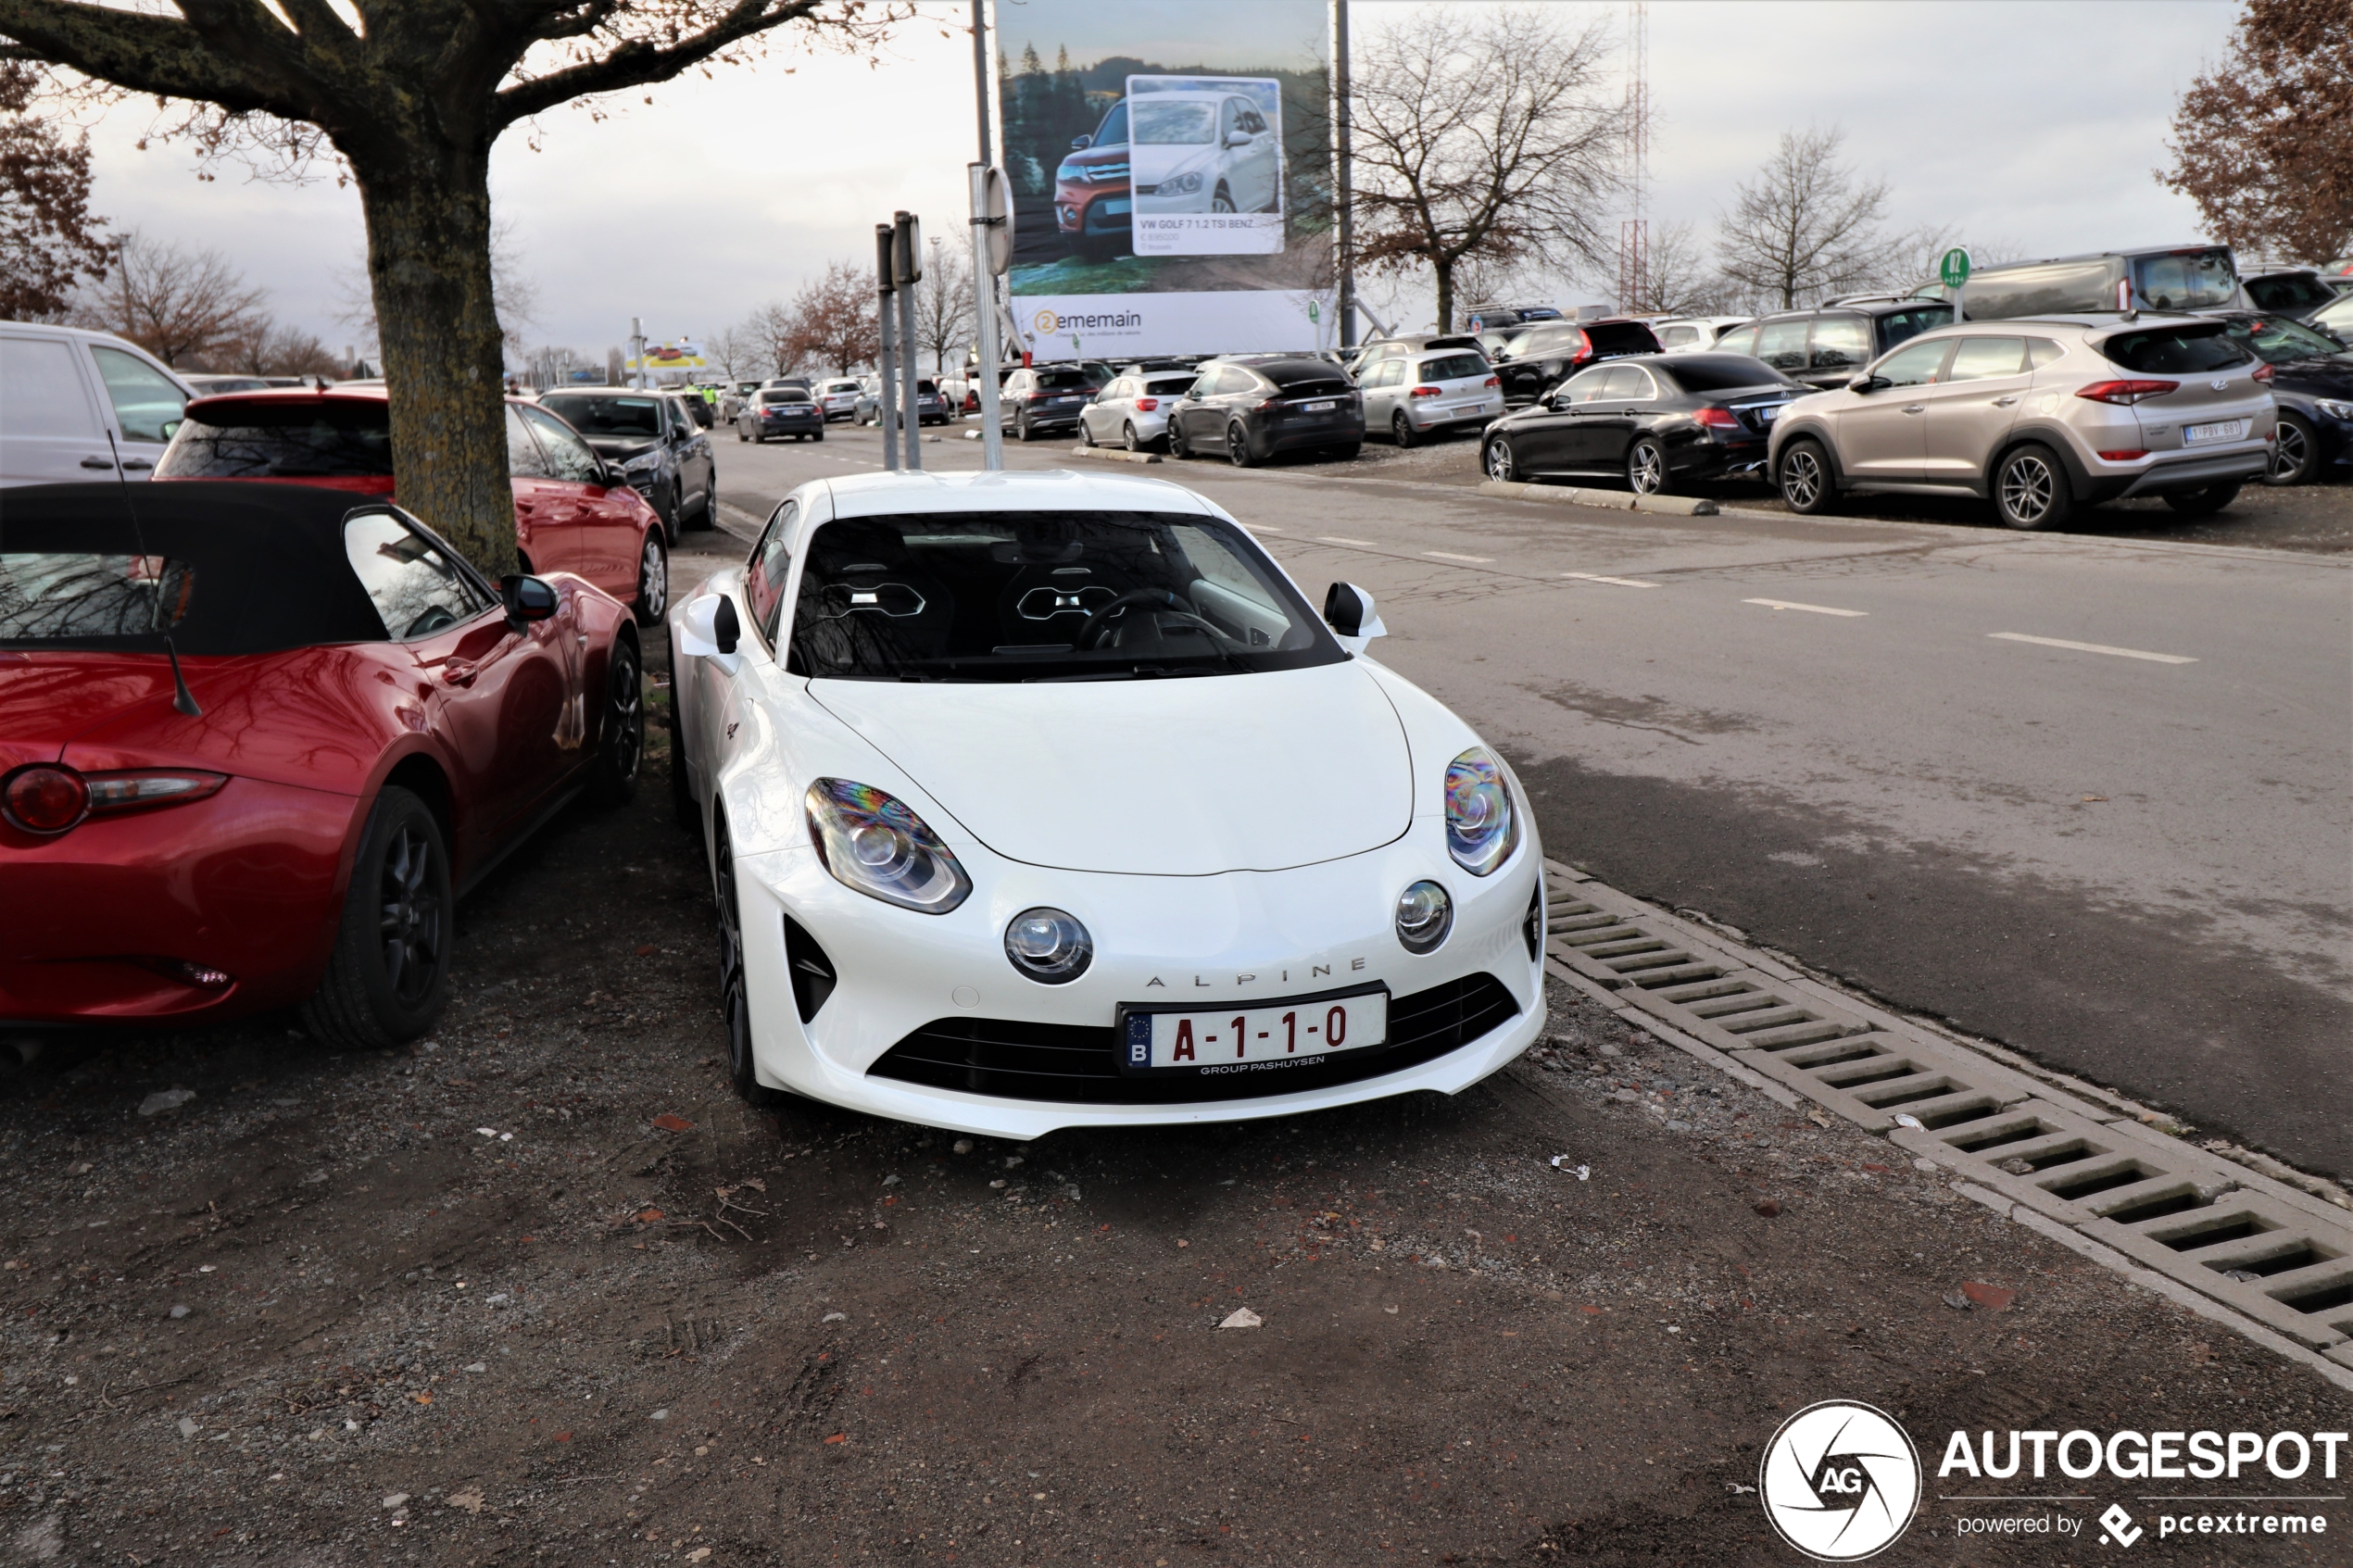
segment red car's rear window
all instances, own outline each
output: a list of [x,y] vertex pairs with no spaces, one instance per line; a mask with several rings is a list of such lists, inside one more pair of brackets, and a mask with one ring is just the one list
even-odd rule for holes
[[312,479],[391,476],[388,404],[370,398],[321,398],[303,401],[201,400],[195,404],[157,467],[157,477],[171,479]]

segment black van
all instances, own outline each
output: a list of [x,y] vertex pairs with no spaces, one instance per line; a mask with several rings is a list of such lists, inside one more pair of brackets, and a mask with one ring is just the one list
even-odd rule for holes
[[1970,275],[1962,291],[1962,320],[1981,320],[2113,312],[2133,308],[2178,313],[2203,313],[2247,308],[2230,246],[2190,245],[2109,252],[1996,266]]

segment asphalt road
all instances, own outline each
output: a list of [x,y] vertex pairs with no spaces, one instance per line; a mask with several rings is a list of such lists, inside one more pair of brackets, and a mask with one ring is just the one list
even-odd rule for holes
[[[2353,1172],[2353,821],[2346,786],[2353,744],[2347,563],[2309,554],[1999,532],[1920,522],[1658,517],[1490,499],[1451,487],[1300,470],[1243,472],[1199,461],[1138,470],[1200,488],[1250,524],[1316,599],[1335,577],[1369,588],[1391,633],[1373,653],[1452,704],[1511,757],[1535,798],[1547,847],[1630,892],[1704,913],[1885,998],[2168,1108],[2191,1123],[2333,1175]],[[876,433],[837,426],[824,445],[721,446],[722,495],[750,515],[808,478],[878,468]],[[977,468],[980,445],[952,428],[924,451],[930,467]],[[1009,446],[1013,467],[1074,465],[1067,445]]]

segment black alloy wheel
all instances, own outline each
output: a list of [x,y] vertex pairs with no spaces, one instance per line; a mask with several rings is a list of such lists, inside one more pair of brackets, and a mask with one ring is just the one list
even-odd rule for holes
[[1671,493],[1672,485],[1664,451],[1655,441],[1645,438],[1635,443],[1629,452],[1627,461],[1627,474],[1629,487],[1636,495],[1663,495]]
[[2270,467],[2263,482],[2277,488],[2305,483],[2311,478],[2317,457],[2317,446],[2312,430],[2300,416],[2283,410],[2279,416]]
[[1819,515],[1831,511],[1836,503],[1837,493],[1825,449],[1817,442],[1809,438],[1796,441],[1782,454],[1778,477],[1783,499],[1793,511],[1804,515]]
[[1417,444],[1417,435],[1404,411],[1401,408],[1393,412],[1390,423],[1392,437],[1396,445],[1402,449],[1413,447]]
[[1181,460],[1190,458],[1193,455],[1185,436],[1183,425],[1176,416],[1171,415],[1168,427],[1168,437],[1170,455]]
[[454,941],[454,908],[446,845],[440,823],[422,799],[407,788],[387,784],[373,804],[355,862],[326,974],[300,1011],[308,1033],[323,1044],[347,1048],[387,1048],[415,1037],[430,1027],[447,999],[448,955]]
[[659,621],[668,608],[668,579],[667,554],[658,531],[648,529],[642,546],[635,591],[635,613],[639,625],[651,625]]
[[1247,431],[1242,423],[1238,420],[1229,424],[1227,433],[1227,453],[1231,465],[1237,468],[1245,469],[1255,467],[1257,460],[1251,452]]
[[2233,481],[2185,491],[2168,492],[2164,496],[2168,506],[2178,514],[2192,517],[2208,516],[2224,509],[2234,500],[2241,487],[2239,482]]
[[2007,455],[1997,469],[1994,483],[1994,500],[1998,518],[2007,526],[2025,532],[2055,528],[2066,520],[2073,507],[2068,477],[2056,454],[2043,445],[2029,443]]
[[754,1070],[739,902],[731,845],[724,817],[716,819],[713,846],[714,894],[721,971],[720,1005],[726,1035],[726,1059],[731,1084],[739,1097],[752,1106],[770,1106],[785,1098],[759,1083]]
[[644,755],[646,718],[638,654],[632,641],[617,638],[609,659],[605,701],[601,717],[598,751],[590,770],[590,793],[608,806],[624,804],[633,798]]
[[1498,483],[1517,483],[1518,479],[1514,453],[1508,439],[1501,434],[1490,437],[1485,446],[1482,466],[1488,478]]

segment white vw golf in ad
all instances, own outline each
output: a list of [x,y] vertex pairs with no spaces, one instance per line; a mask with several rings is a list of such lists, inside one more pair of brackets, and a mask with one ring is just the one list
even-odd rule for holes
[[1290,578],[1224,510],[1166,482],[1068,473],[869,475],[810,483],[779,505],[744,566],[715,573],[672,613],[679,811],[704,834],[720,916],[724,998],[735,1085],[755,1102],[782,1090],[903,1121],[1018,1139],[1066,1126],[1176,1123],[1285,1114],[1411,1091],[1459,1092],[1505,1064],[1542,1028],[1541,852],[1527,800],[1507,768],[1458,717],[1363,652],[1382,628],[1363,591],[1333,583],[1320,619]]

